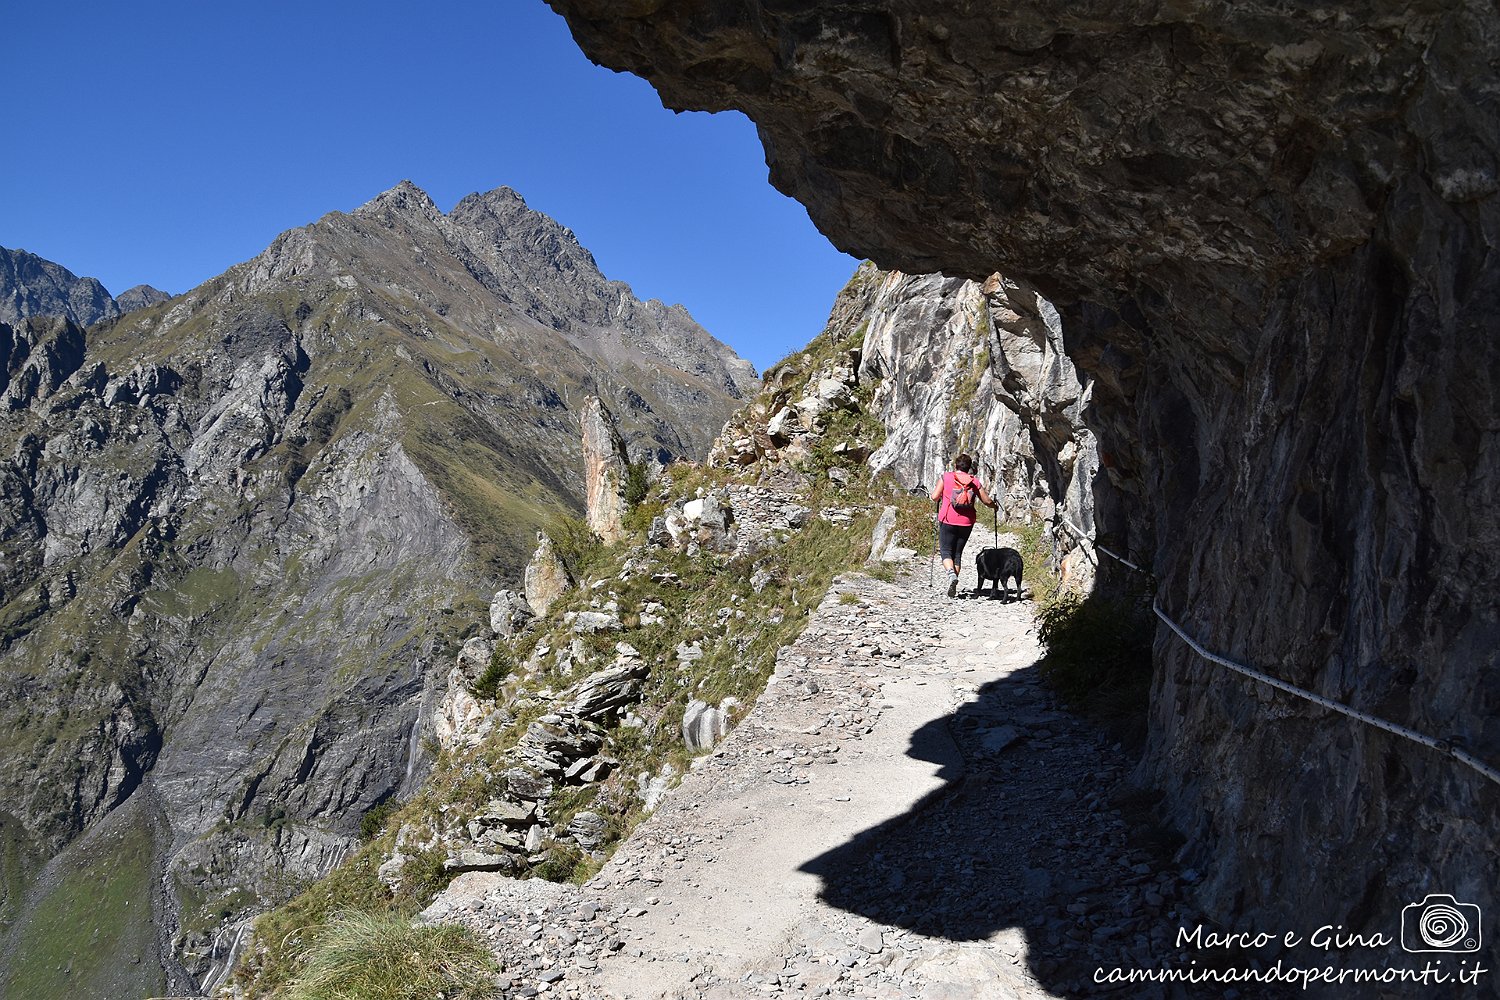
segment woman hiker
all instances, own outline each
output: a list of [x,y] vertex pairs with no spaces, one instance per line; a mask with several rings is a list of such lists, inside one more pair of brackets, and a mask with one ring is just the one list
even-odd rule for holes
[[967,454],[960,454],[955,461],[955,470],[943,473],[930,498],[938,504],[939,551],[950,577],[947,593],[950,598],[957,595],[962,552],[976,521],[975,499],[994,509],[998,510],[998,502],[991,498],[977,478],[970,473],[974,463]]

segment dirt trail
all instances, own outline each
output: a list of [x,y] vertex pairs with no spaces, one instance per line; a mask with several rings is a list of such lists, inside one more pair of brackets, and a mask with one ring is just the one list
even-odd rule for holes
[[[1174,957],[1170,937],[1189,916],[1175,899],[1194,874],[1173,872],[1164,853],[1113,804],[1125,763],[1097,730],[1060,709],[1037,675],[1031,604],[979,599],[950,600],[928,587],[925,562],[894,585],[856,574],[837,580],[798,642],[781,651],[774,680],[741,725],[693,769],[588,885],[574,888],[473,873],[459,878],[428,913],[431,918],[464,922],[489,937],[506,966],[510,995],[726,1000],[750,996],[839,996],[936,1000],[1091,995],[1096,967],[1157,967]],[[1152,988],[1135,985],[1118,995],[1153,996]]]

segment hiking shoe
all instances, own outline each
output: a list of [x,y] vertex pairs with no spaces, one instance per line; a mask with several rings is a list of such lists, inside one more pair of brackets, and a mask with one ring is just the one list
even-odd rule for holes
[[958,587],[959,583],[958,579],[955,575],[950,581],[947,590],[947,595],[949,598],[953,598],[957,596]]

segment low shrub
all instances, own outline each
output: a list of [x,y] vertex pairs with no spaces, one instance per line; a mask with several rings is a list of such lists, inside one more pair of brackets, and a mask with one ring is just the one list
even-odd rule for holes
[[1144,738],[1152,664],[1153,619],[1148,599],[1141,595],[1079,597],[1070,593],[1060,593],[1038,609],[1038,637],[1046,652],[1039,666],[1044,677],[1071,704],[1108,728],[1118,738],[1134,746]]
[[398,807],[397,802],[391,798],[387,798],[374,806],[361,817],[360,832],[360,839],[367,842],[373,839],[382,832],[388,819],[392,816]]
[[645,500],[649,492],[651,485],[647,462],[633,462],[628,465],[623,492],[623,498],[626,512],[632,511]]
[[510,647],[504,640],[495,643],[490,661],[485,671],[475,682],[472,687],[473,693],[482,698],[495,699],[500,684],[515,670],[517,663]]
[[603,555],[604,546],[582,519],[570,515],[562,514],[554,517],[546,529],[553,542],[555,551],[575,581],[586,577]]

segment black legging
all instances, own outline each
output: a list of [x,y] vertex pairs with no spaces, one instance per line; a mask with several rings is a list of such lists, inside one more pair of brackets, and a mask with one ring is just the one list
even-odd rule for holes
[[973,529],[972,525],[962,526],[939,522],[939,547],[941,558],[947,560],[951,559],[956,566],[961,564],[961,555]]

